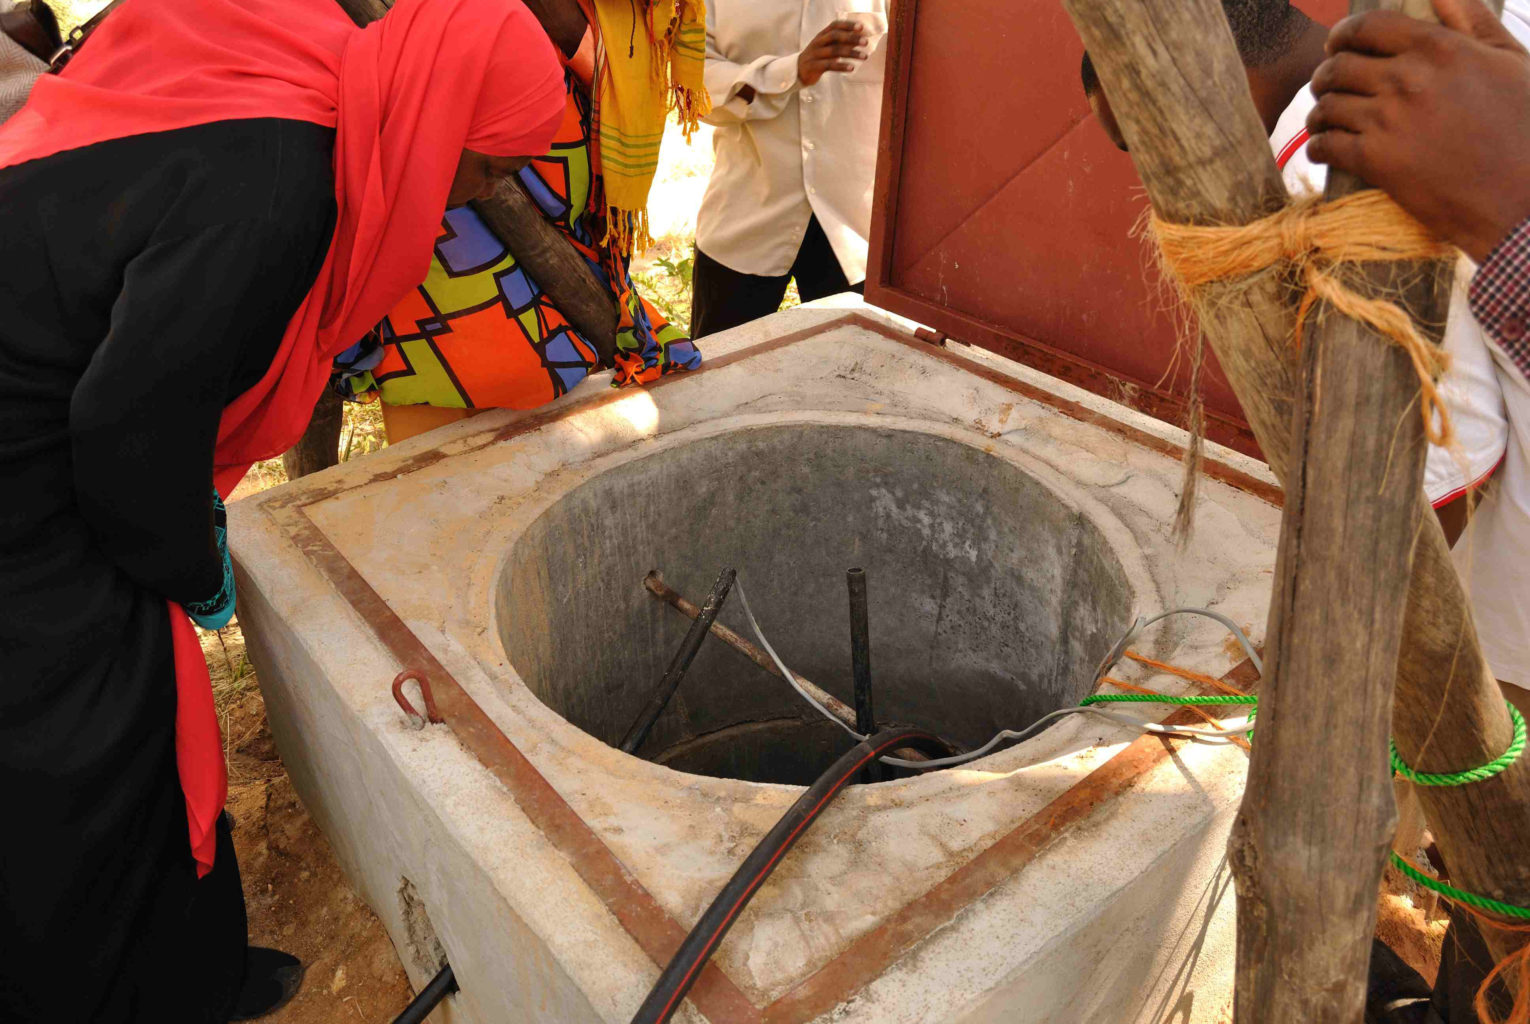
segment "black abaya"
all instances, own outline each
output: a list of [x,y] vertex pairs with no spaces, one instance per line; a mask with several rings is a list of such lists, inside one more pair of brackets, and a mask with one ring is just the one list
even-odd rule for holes
[[0,764],[6,811],[0,831],[0,1021],[222,1023],[241,982],[246,941],[243,900],[228,830],[220,825],[217,867],[197,880],[174,757],[175,684],[166,601],[206,600],[218,592],[222,571],[211,532],[212,455],[221,410],[267,371],[288,319],[311,285],[325,255],[334,221],[333,131],[306,123],[269,119],[226,122],[110,141],[0,171]]

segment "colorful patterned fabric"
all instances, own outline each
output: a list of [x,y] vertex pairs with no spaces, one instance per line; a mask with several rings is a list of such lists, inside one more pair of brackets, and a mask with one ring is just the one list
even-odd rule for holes
[[[336,387],[351,399],[376,392],[391,405],[423,404],[454,408],[534,408],[566,393],[599,365],[595,349],[573,328],[514,257],[470,208],[448,210],[426,280],[384,319],[371,339],[337,359]],[[633,289],[625,257],[596,240],[603,237],[601,180],[590,172],[590,107],[583,87],[569,75],[567,112],[550,151],[521,172],[521,181],[541,209],[586,258],[597,277],[613,289],[620,313],[614,386],[648,383],[667,373],[699,366],[701,355],[691,341]]]

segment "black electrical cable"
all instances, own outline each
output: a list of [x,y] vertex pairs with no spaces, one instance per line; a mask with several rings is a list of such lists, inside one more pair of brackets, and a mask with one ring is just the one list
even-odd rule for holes
[[707,636],[736,579],[736,570],[726,567],[717,579],[711,592],[698,615],[693,621],[652,696],[619,744],[620,750],[633,754],[640,747],[676,692],[685,674]]
[[[855,567],[847,570],[854,707],[856,718],[855,731],[868,737],[878,730],[873,706],[867,577],[863,568]],[[882,781],[883,777],[880,766],[875,761],[866,767],[861,781],[868,783]]]
[[847,583],[849,598],[853,689],[857,731],[864,735],[873,735],[876,730],[872,688],[867,576],[863,568],[852,568],[847,571]]
[[716,948],[745,906],[802,834],[861,769],[892,748],[906,746],[943,749],[940,739],[922,730],[897,728],[884,730],[854,745],[809,787],[747,857],[700,918],[663,972],[633,1019],[631,1024],[664,1024],[668,1022]]
[[428,1016],[447,996],[458,990],[458,985],[451,966],[448,962],[394,1021],[394,1024],[424,1024]]

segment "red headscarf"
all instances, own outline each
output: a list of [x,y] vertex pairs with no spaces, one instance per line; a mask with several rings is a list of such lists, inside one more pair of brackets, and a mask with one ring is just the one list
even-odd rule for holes
[[[233,119],[287,118],[336,127],[335,182],[338,218],[332,245],[311,291],[291,319],[271,368],[260,382],[225,409],[216,450],[216,486],[228,495],[251,462],[282,452],[300,437],[329,375],[333,356],[356,342],[425,276],[455,170],[464,147],[492,156],[543,155],[566,109],[561,67],[549,38],[520,0],[400,0],[385,18],[359,30],[333,0],[129,0],[115,9],[61,76],[41,78],[25,107],[0,128],[0,168],[113,139]],[[170,604],[178,688],[177,755],[198,874],[210,871],[226,783],[211,692],[198,641],[183,612]]]
[[0,129],[0,168],[107,140],[232,119],[270,117],[304,120],[336,128],[335,177],[338,218],[332,247],[309,295],[292,318],[272,366],[261,382],[230,404],[222,420],[216,455],[218,490],[228,494],[251,462],[278,454],[299,438],[329,374],[332,357],[358,340],[425,276],[458,159],[464,147],[493,156],[543,155],[566,106],[560,63],[546,34],[520,0],[400,0],[384,19],[358,30],[334,0],[129,0],[113,11],[62,76],[41,78],[24,108]]

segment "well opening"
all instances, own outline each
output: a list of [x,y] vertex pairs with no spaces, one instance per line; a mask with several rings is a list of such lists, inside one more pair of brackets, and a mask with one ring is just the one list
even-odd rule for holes
[[[1018,728],[1085,695],[1092,671],[1132,612],[1132,590],[1124,568],[1100,529],[1078,506],[1012,462],[950,438],[918,431],[842,425],[798,424],[744,429],[699,440],[620,465],[578,486],[546,510],[515,542],[498,583],[495,611],[504,648],[519,675],[542,701],[577,727],[615,746],[644,706],[690,623],[641,584],[650,569],[699,605],[722,567],[735,566],[765,633],[789,666],[847,702],[852,692],[845,568],[863,565],[869,577],[872,667],[878,721],[919,726],[965,746],[979,745],[1000,728]],[[815,714],[787,685],[710,637],[638,755],[683,771],[763,782],[808,783],[853,741]],[[735,594],[718,620],[750,636]]]

